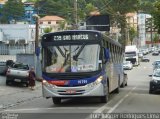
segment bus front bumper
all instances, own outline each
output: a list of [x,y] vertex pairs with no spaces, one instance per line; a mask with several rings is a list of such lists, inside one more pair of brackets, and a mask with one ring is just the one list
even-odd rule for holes
[[104,84],[100,83],[96,85],[91,87],[87,85],[83,86],[71,87],[57,87],[42,85],[43,98],[44,97],[48,98],[53,97],[58,97],[62,98],[73,97],[97,97],[106,95],[106,90],[105,90],[106,88],[102,85]]

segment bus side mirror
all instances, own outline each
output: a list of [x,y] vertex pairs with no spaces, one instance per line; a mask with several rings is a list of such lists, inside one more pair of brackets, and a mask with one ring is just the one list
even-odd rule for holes
[[110,58],[109,54],[109,50],[110,49],[104,48],[104,53],[105,61],[106,63],[109,59]]

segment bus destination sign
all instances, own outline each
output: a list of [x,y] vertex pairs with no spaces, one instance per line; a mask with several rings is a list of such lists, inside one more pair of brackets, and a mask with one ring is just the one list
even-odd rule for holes
[[88,40],[89,39],[88,34],[81,34],[75,35],[76,34],[72,35],[56,35],[52,38],[56,41],[61,40]]
[[94,40],[98,38],[98,35],[96,34],[63,34],[61,35],[54,35],[53,38],[54,41],[69,40]]

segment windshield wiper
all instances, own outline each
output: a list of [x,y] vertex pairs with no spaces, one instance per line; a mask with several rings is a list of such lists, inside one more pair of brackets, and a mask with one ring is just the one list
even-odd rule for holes
[[76,53],[73,57],[73,60],[78,61],[78,58],[80,54],[84,48],[86,44],[85,42],[81,47],[77,53],[77,55]]
[[59,52],[60,52],[63,57],[67,57],[65,55],[59,46],[56,46]]

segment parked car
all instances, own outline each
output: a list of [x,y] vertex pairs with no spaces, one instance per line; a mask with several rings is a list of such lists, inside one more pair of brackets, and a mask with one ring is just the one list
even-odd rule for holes
[[6,75],[6,85],[8,85],[14,82],[26,84],[24,85],[28,86],[28,82],[29,70],[29,65],[28,64],[18,63],[14,63],[13,65],[8,68]]
[[143,56],[141,60],[143,62],[149,62],[150,60],[148,57],[144,56]]
[[125,61],[123,64],[123,69],[127,70],[131,70],[133,67],[133,63],[132,65],[131,61]]
[[13,63],[13,60],[8,60],[5,62],[0,62],[0,74],[5,75],[6,75],[7,70],[9,66],[13,65],[14,61]]
[[126,74],[124,71],[123,75],[124,74],[123,76],[124,80],[122,84],[121,85],[122,89],[123,88],[129,84],[127,84],[128,78],[127,72]]
[[159,55],[159,52],[157,50],[153,52],[152,55],[155,56]]
[[155,69],[152,75],[152,78],[150,82],[149,88],[149,92],[150,94],[155,92],[156,91],[160,90],[160,69],[156,69],[156,71]]
[[139,58],[142,58],[143,57],[143,53],[141,52],[138,53]]
[[160,60],[157,60],[152,63],[153,66],[153,70],[160,68]]

